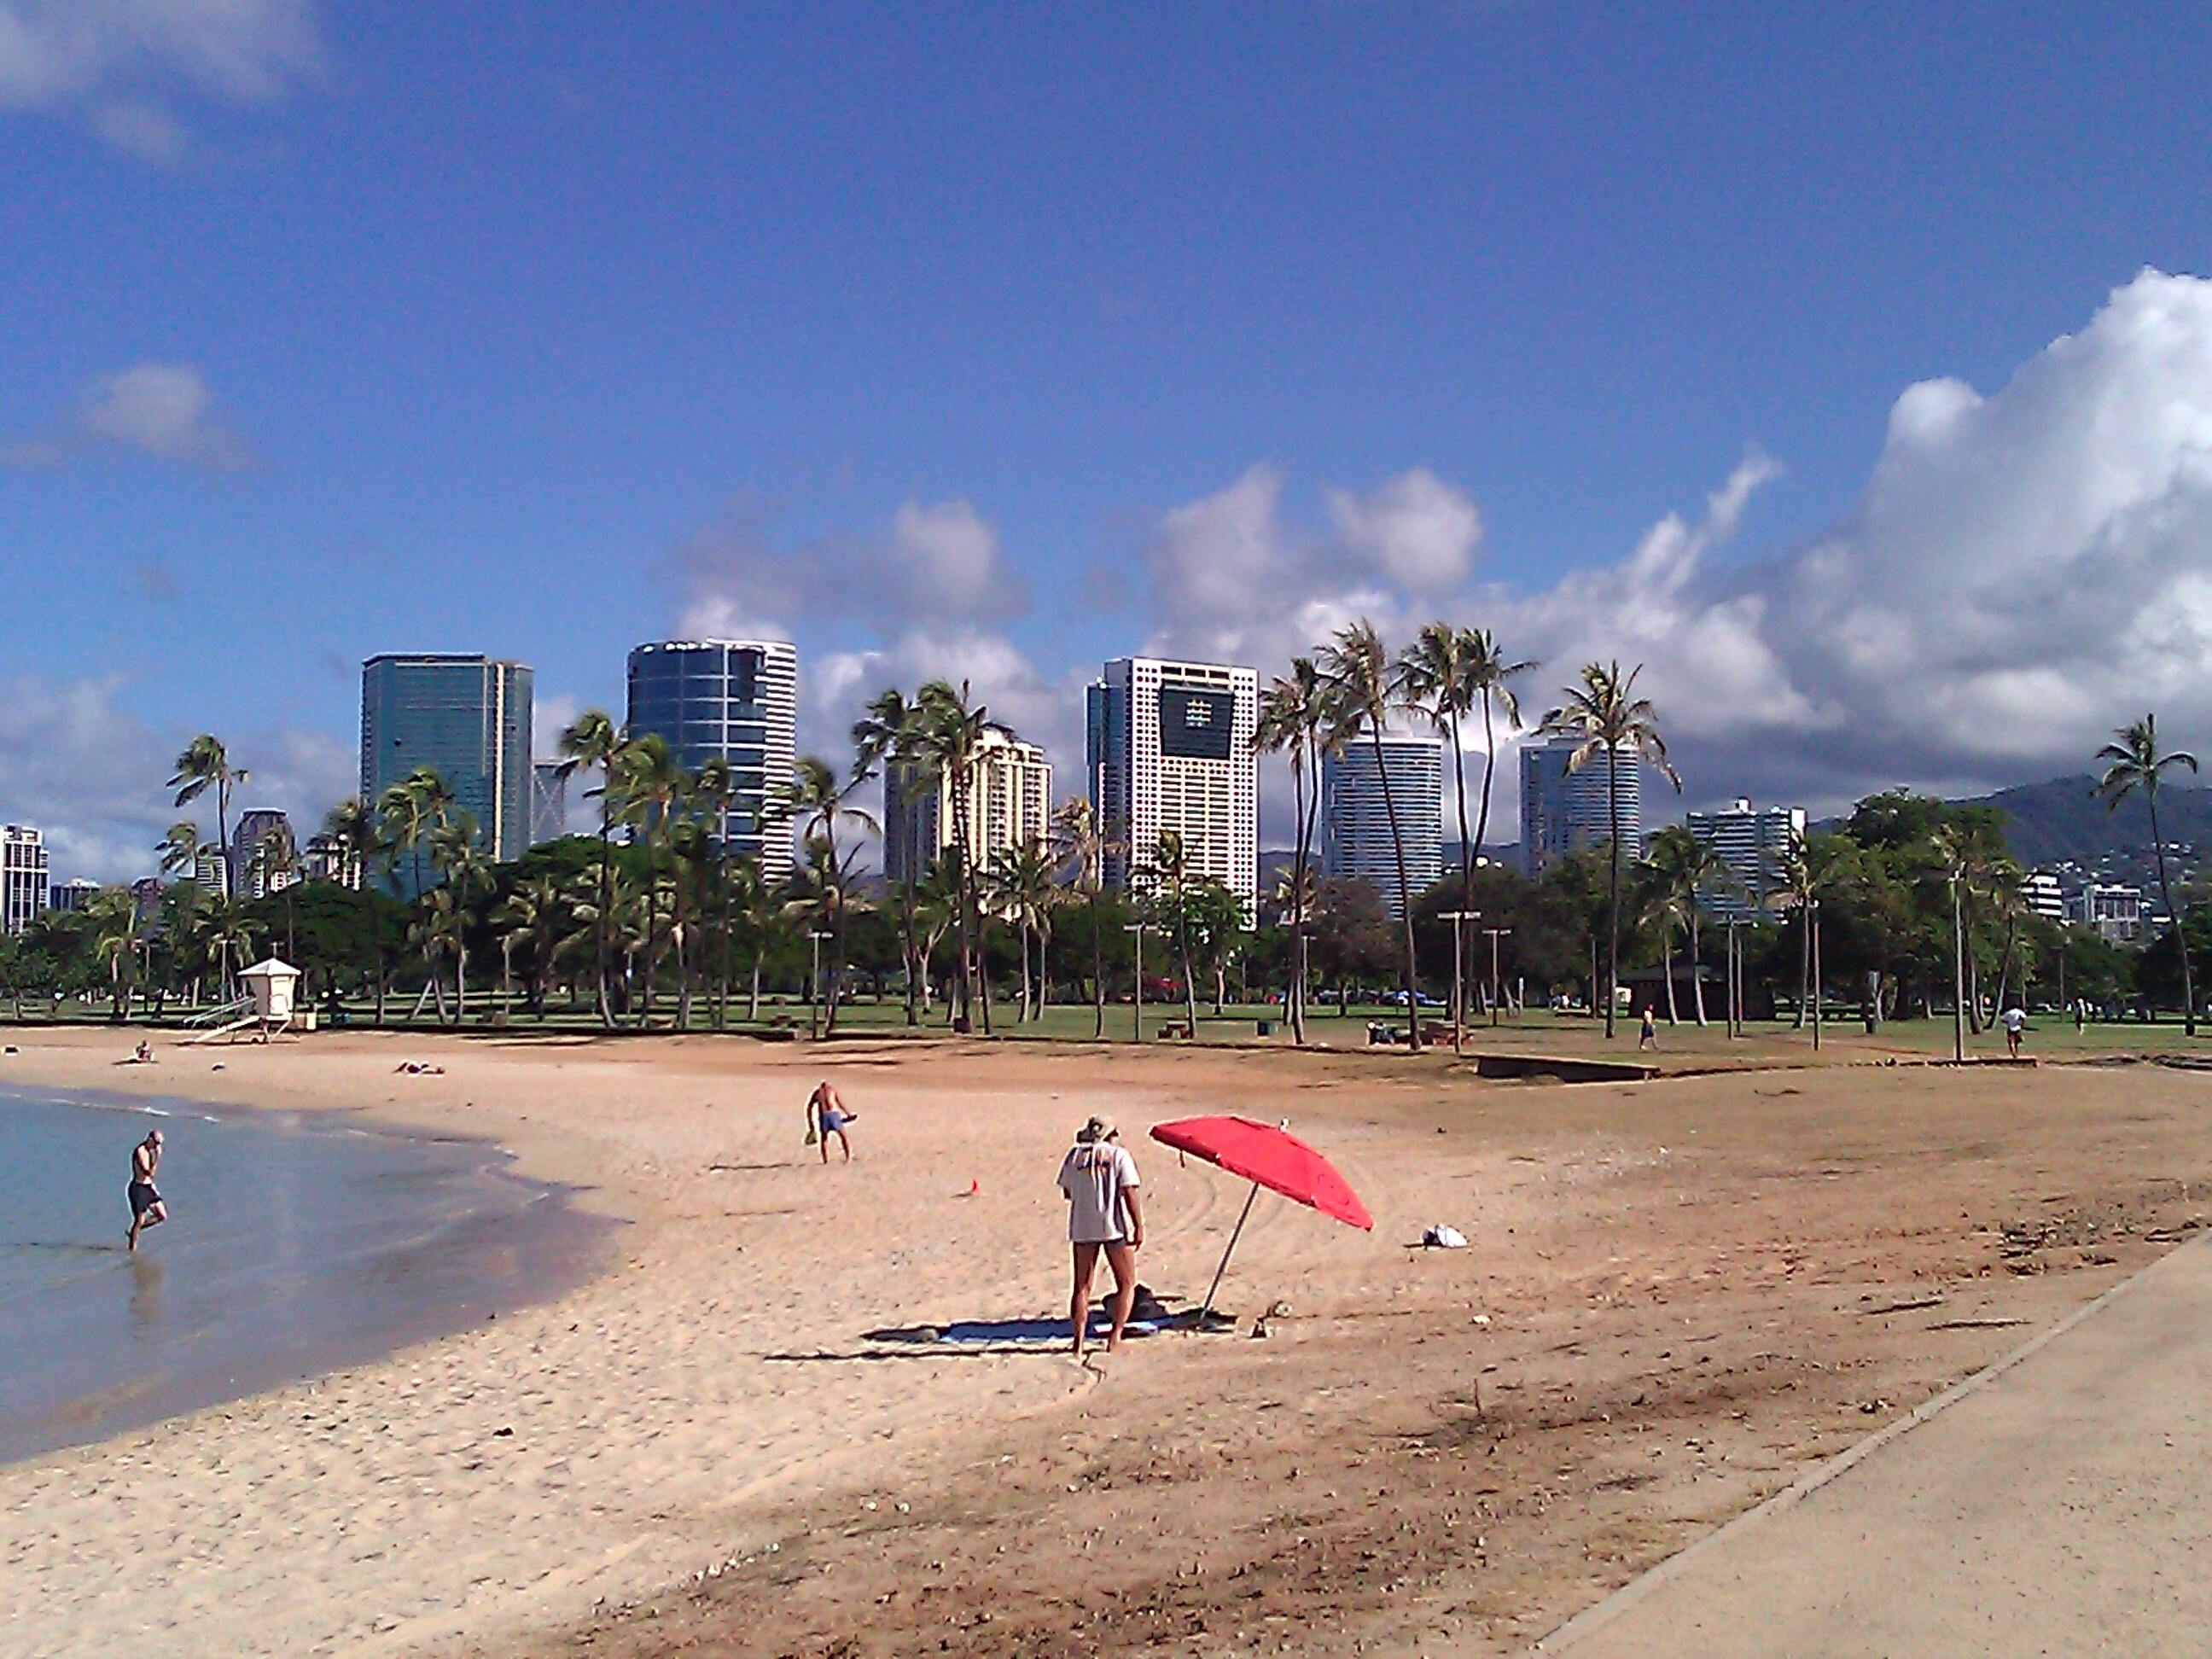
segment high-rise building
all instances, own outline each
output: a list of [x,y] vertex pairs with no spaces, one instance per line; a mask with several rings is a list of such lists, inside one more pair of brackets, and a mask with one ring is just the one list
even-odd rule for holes
[[34,827],[9,824],[0,828],[0,933],[19,933],[49,905],[49,855],[40,830]]
[[533,762],[530,839],[532,847],[561,838],[568,834],[568,774],[562,761],[540,761]]
[[632,738],[653,732],[668,743],[679,765],[695,772],[708,759],[724,758],[731,768],[735,793],[720,826],[720,837],[729,853],[757,858],[763,878],[772,884],[787,878],[792,868],[792,825],[768,820],[776,794],[793,776],[796,756],[797,653],[792,643],[775,641],[703,641],[646,643],[635,647],[628,658],[628,730]]
[[1641,765],[1634,750],[1620,751],[1615,767],[1601,751],[1577,772],[1568,764],[1582,741],[1571,736],[1528,741],[1520,750],[1522,855],[1526,873],[1533,879],[1567,854],[1607,843],[1613,834],[1613,803],[1608,800],[1609,787],[1617,790],[1623,855],[1635,857],[1641,848]]
[[2063,924],[2068,918],[2068,904],[2065,892],[2058,876],[2051,872],[2039,870],[2028,874],[2021,884],[2021,896],[2028,911],[2040,919]]
[[1251,742],[1257,717],[1257,673],[1249,667],[1127,657],[1109,662],[1087,696],[1087,789],[1099,817],[1124,850],[1108,860],[1107,880],[1122,886],[1152,859],[1163,831],[1180,833],[1193,875],[1217,878],[1249,901],[1257,897],[1257,764]]
[[[967,778],[968,852],[971,867],[983,868],[1000,853],[1045,839],[1050,831],[1052,769],[1042,748],[1020,739],[1005,726],[987,724]],[[950,772],[926,775],[915,768],[893,766],[885,775],[884,875],[892,883],[921,878],[939,852],[957,840],[953,780]]]
[[1326,876],[1365,880],[1374,887],[1393,920],[1402,919],[1398,877],[1398,845],[1402,841],[1407,887],[1416,898],[1442,874],[1441,821],[1443,784],[1443,745],[1432,736],[1384,736],[1380,768],[1372,740],[1360,739],[1323,758],[1320,818],[1322,866]]
[[293,884],[298,878],[298,871],[272,872],[270,868],[266,845],[271,835],[280,831],[289,836],[291,831],[287,813],[272,809],[253,809],[242,812],[234,828],[228,855],[229,890],[243,898],[258,898]]
[[[363,665],[361,771],[362,793],[374,805],[388,787],[423,766],[435,770],[476,825],[479,845],[495,862],[518,859],[529,844],[533,671],[526,665],[476,655],[392,653],[372,657]],[[413,860],[402,860],[394,874],[404,891],[414,884]]]
[[80,912],[90,898],[100,890],[100,884],[88,878],[79,878],[52,884],[48,892],[48,908],[58,912]]
[[2086,884],[2075,896],[2069,918],[2075,925],[2089,927],[2107,942],[2130,945],[2142,938],[2144,923],[2143,896],[2139,886],[2092,882]]
[[1803,836],[1808,818],[1803,808],[1773,805],[1759,807],[1741,797],[1725,810],[1688,812],[1685,823],[1692,836],[1715,852],[1729,869],[1730,882],[1699,889],[1700,908],[1717,921],[1773,920],[1778,914],[1772,900],[1784,884],[1784,861],[1793,842]]
[[230,863],[228,855],[209,843],[196,855],[190,879],[211,897],[227,897],[234,890],[230,884]]

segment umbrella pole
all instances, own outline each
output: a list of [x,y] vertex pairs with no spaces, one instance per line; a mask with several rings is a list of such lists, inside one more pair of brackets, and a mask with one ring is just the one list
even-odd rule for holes
[[1201,1329],[1206,1319],[1212,1310],[1212,1302],[1221,1283],[1230,1260],[1260,1189],[1256,1181],[1252,1186],[1201,1308],[1199,1321]]

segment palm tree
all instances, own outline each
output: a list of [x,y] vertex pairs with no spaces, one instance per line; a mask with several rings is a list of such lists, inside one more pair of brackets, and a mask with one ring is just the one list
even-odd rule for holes
[[[198,882],[198,872],[203,863],[215,860],[222,851],[216,843],[202,841],[199,824],[185,819],[173,823],[156,847],[161,874],[181,877],[181,884],[190,885],[195,891],[207,891]],[[231,986],[231,966],[226,956],[218,963],[219,1000],[228,1000]],[[216,899],[227,896],[227,882],[222,893],[209,895]]]
[[600,799],[599,859],[597,902],[594,908],[598,1005],[604,1026],[611,1030],[616,1024],[609,981],[611,928],[615,907],[611,847],[614,804],[607,791],[617,758],[625,744],[620,729],[605,712],[595,708],[584,710],[562,732],[558,742],[559,773],[564,782],[578,770],[598,770],[601,775],[601,787],[585,796]]
[[1422,1046],[1419,1002],[1413,909],[1401,828],[1388,776],[1382,737],[1395,696],[1395,677],[1389,653],[1373,624],[1364,618],[1340,629],[1319,653],[1322,674],[1336,694],[1339,740],[1348,742],[1364,728],[1370,739],[1394,849],[1403,939],[1402,980],[1411,1048],[1417,1053]]
[[803,820],[802,852],[818,843],[827,850],[826,860],[814,872],[794,871],[794,878],[823,890],[833,887],[840,896],[834,903],[824,899],[819,906],[831,944],[830,1027],[834,1030],[837,988],[842,975],[844,941],[843,921],[848,908],[842,896],[849,878],[850,857],[840,851],[839,828],[850,825],[863,835],[879,833],[880,828],[873,816],[849,803],[866,779],[860,771],[842,779],[828,762],[811,755],[796,761],[792,778],[780,793],[770,811],[776,820]]
[[920,716],[914,750],[932,773],[947,780],[951,798],[953,828],[951,848],[958,899],[957,923],[959,957],[961,1015],[972,1024],[980,1000],[985,1032],[989,1030],[989,1005],[977,994],[976,884],[971,854],[970,800],[974,774],[988,724],[986,707],[970,702],[970,685],[964,680],[957,687],[939,678],[921,685],[915,699]]
[[139,945],[135,903],[128,889],[106,886],[86,900],[83,912],[93,935],[94,961],[105,965],[109,972],[112,1018],[118,1021],[129,1019],[131,989],[131,964]]
[[1054,815],[1052,846],[1058,857],[1073,862],[1077,887],[1085,896],[1092,947],[1092,979],[1096,1038],[1103,1038],[1106,997],[1103,978],[1103,951],[1098,912],[1105,859],[1121,848],[1104,830],[1092,802],[1085,797],[1073,797],[1063,802]]
[[1194,978],[1189,942],[1188,894],[1195,876],[1187,846],[1179,830],[1170,828],[1161,830],[1147,874],[1165,902],[1175,927],[1186,993],[1188,1036],[1195,1040],[1197,1029]]
[[444,879],[437,890],[449,901],[443,908],[447,945],[455,962],[455,1025],[462,1024],[465,1015],[465,973],[467,963],[467,929],[473,921],[469,906],[477,890],[489,879],[489,870],[477,846],[476,821],[466,811],[456,808],[428,836],[434,863]]
[[[729,839],[726,834],[727,817],[738,792],[735,769],[726,757],[714,756],[705,760],[693,780],[688,799],[689,810],[698,818],[691,850],[698,869],[702,933],[709,905],[720,913],[714,934],[720,946],[716,970],[715,1030],[726,1029],[730,975],[728,891]],[[688,1025],[688,1010],[682,1020]]]
[[1680,777],[1668,762],[1652,703],[1634,695],[1641,664],[1623,674],[1617,660],[1609,664],[1589,663],[1581,671],[1581,685],[1563,690],[1566,702],[1546,714],[1540,728],[1545,734],[1574,738],[1577,744],[1568,758],[1567,770],[1576,773],[1602,754],[1607,764],[1609,817],[1608,947],[1604,988],[1606,1034],[1610,1040],[1615,1034],[1620,932],[1621,850],[1620,763],[1625,750],[1630,760],[1649,762],[1680,791]]
[[885,774],[885,836],[898,834],[903,879],[900,882],[902,962],[906,978],[905,1018],[909,1028],[920,1024],[915,939],[917,925],[915,889],[924,853],[920,845],[921,815],[903,811],[896,825],[890,823],[890,798],[894,787],[908,791],[933,781],[919,748],[925,715],[920,705],[896,688],[886,689],[872,700],[851,732],[856,749],[855,778],[865,779],[881,769]]
[[218,848],[222,849],[225,893],[233,886],[228,867],[228,814],[234,787],[246,781],[251,775],[246,769],[231,767],[223,743],[212,734],[203,733],[194,738],[177,759],[169,786],[178,791],[173,804],[183,807],[212,788],[216,797],[218,817]]
[[1318,769],[1322,751],[1339,744],[1339,726],[1329,687],[1310,657],[1292,659],[1288,675],[1275,677],[1260,703],[1253,744],[1259,752],[1288,751],[1297,805],[1290,914],[1292,938],[1291,982],[1285,1000],[1295,1042],[1305,1042],[1305,1000],[1310,975],[1308,959],[1310,908],[1307,900],[1313,889],[1312,857],[1320,800]]
[[844,921],[848,910],[860,908],[850,888],[852,855],[841,855],[834,840],[827,835],[809,836],[802,844],[802,856],[793,875],[789,897],[782,908],[786,916],[805,922],[811,931],[828,935],[834,944],[826,1000],[823,1035],[834,1036],[840,1005],[839,986],[842,959],[836,946],[842,939]]
[[368,868],[381,849],[376,810],[366,798],[356,796],[341,800],[326,811],[321,830],[310,842],[310,848],[332,862],[340,884],[356,889],[363,885]]
[[[1681,826],[1668,826],[1656,832],[1646,851],[1646,861],[1661,896],[1662,924],[1669,933],[1677,923],[1686,927],[1692,969],[1694,1021],[1702,1029],[1707,1023],[1702,989],[1701,941],[1702,897],[1733,884],[1732,872],[1717,850]],[[1668,976],[1669,1021],[1676,1019],[1671,969]]]
[[750,965],[748,1022],[757,1024],[760,1017],[761,980],[763,959],[781,915],[780,907],[763,880],[758,860],[742,856],[729,867],[725,906],[734,924],[744,929],[750,950]]
[[[1022,996],[1019,1019],[1041,1019],[1047,991],[1045,953],[1051,933],[1051,913],[1060,894],[1054,880],[1054,860],[1042,842],[1034,841],[1000,852],[989,870],[991,901],[996,912],[1017,929],[1022,957]],[[1036,978],[1032,981],[1030,960],[1033,940],[1037,958]]]
[[2173,924],[2180,953],[2185,1034],[2194,1036],[2197,1011],[2193,999],[2193,980],[2182,913],[2175,905],[2169,879],[2165,845],[2159,829],[2158,797],[2164,775],[2170,769],[2185,769],[2193,775],[2201,770],[2196,756],[2186,750],[2160,751],[2154,713],[2116,732],[2115,740],[2100,750],[2097,758],[2106,764],[2094,791],[2112,811],[2131,793],[2141,793],[2147,805],[2162,901]]
[[419,896],[428,887],[423,863],[424,851],[433,833],[449,822],[458,805],[451,789],[434,769],[426,765],[416,769],[386,788],[378,802],[380,838],[392,849],[394,860],[402,855],[410,858],[413,878],[412,896]]
[[287,933],[287,960],[297,963],[294,887],[299,871],[299,848],[288,822],[280,821],[271,825],[263,836],[254,855],[265,884],[283,892]]
[[530,999],[533,1009],[542,1020],[545,1011],[547,986],[568,907],[559,882],[550,876],[542,874],[520,883],[493,913],[490,919],[500,929],[503,977],[511,977],[512,951],[518,944],[527,947],[530,953]]
[[[661,884],[657,878],[661,854],[666,854],[673,870],[673,839],[678,811],[686,799],[690,783],[665,738],[653,732],[629,739],[614,758],[605,788],[615,799],[617,817],[644,839],[656,877],[648,887],[647,939],[639,1024],[650,1024],[654,983],[662,949],[659,926]],[[680,938],[684,923],[681,883],[670,884],[672,937]],[[682,978],[683,963],[678,948],[678,975]],[[689,1000],[679,989],[679,1007]]]

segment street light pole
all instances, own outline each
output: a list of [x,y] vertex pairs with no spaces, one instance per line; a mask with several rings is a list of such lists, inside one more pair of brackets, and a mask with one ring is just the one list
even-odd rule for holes
[[[1464,990],[1462,969],[1462,925],[1464,921],[1480,921],[1482,915],[1480,911],[1455,910],[1439,913],[1439,919],[1450,921],[1453,932],[1453,1044],[1455,1055],[1463,1054]],[[1419,1022],[1419,1007],[1409,1009],[1409,1021]]]
[[1816,897],[1808,901],[1812,977],[1812,1046],[1816,1053],[1821,1048],[1821,1016],[1822,994],[1820,919],[1820,901]]
[[1133,979],[1133,1034],[1134,1041],[1140,1042],[1144,1040],[1142,1024],[1142,990],[1143,971],[1142,943],[1146,925],[1141,920],[1124,926],[1124,929],[1135,936],[1134,970]]
[[1948,877],[1954,921],[1954,1062],[1963,1063],[1965,1043],[1965,981],[1963,958],[1964,943],[1960,872],[1954,869]]

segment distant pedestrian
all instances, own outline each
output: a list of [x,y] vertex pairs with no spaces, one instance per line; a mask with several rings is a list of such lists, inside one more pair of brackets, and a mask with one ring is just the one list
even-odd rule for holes
[[167,1218],[165,1204],[156,1188],[155,1177],[162,1154],[163,1137],[156,1128],[134,1148],[127,1196],[134,1217],[127,1235],[127,1248],[134,1254],[141,1231],[162,1224]]
[[1638,1047],[1639,1052],[1646,1050],[1656,1051],[1657,1048],[1657,1036],[1654,1010],[1647,1005],[1642,1012],[1639,1032]]
[[1075,1144],[1064,1157],[1057,1183],[1068,1201],[1073,1274],[1070,1309],[1073,1355],[1080,1361],[1085,1350],[1091,1291],[1099,1255],[1103,1252],[1115,1283],[1106,1351],[1117,1351],[1133,1305],[1137,1285],[1136,1253],[1144,1243],[1139,1175],[1128,1152],[1118,1144],[1118,1132],[1109,1120],[1094,1115],[1078,1133]]
[[818,1084],[806,1103],[810,1140],[818,1140],[823,1164],[827,1164],[830,1138],[834,1134],[840,1143],[844,1163],[852,1161],[852,1150],[846,1128],[858,1115],[845,1109],[840,1096],[833,1084],[825,1079]]
[[2024,1009],[2015,1003],[2004,1010],[2001,1020],[2007,1042],[2009,1059],[2017,1060],[2021,1055],[2026,1015]]

